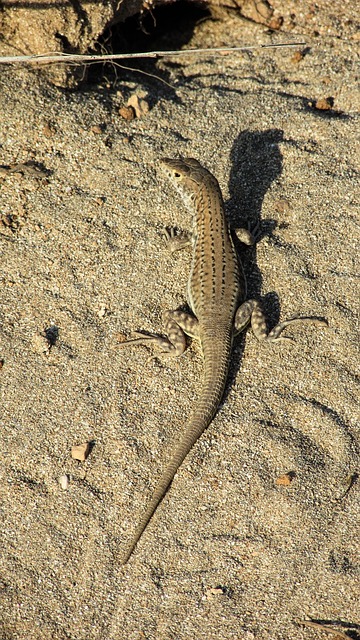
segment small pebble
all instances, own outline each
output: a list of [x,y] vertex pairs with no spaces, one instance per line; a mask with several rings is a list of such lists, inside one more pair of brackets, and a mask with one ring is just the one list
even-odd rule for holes
[[145,115],[149,112],[149,106],[147,101],[138,97],[138,95],[134,94],[128,99],[127,106],[133,108],[134,111],[137,118],[139,118]]
[[119,113],[121,117],[128,121],[135,119],[135,113],[134,109],[130,106],[124,106],[119,109]]
[[319,110],[331,110],[333,106],[334,102],[333,98],[331,97],[327,97],[329,98],[324,98],[318,99],[315,103],[315,108]]
[[69,476],[65,474],[64,474],[59,477],[58,481],[60,485],[60,487],[64,490],[68,489],[69,481]]
[[274,207],[276,211],[282,214],[287,213],[289,212],[291,208],[290,205],[289,201],[284,198],[280,199],[279,199],[274,202]]
[[42,131],[45,137],[47,138],[51,138],[55,135],[55,131],[48,122],[43,127]]
[[90,127],[90,131],[95,134],[98,135],[102,133],[102,128],[98,125],[94,125]]
[[216,596],[219,595],[224,595],[224,592],[222,588],[220,587],[216,587],[214,588],[210,588],[207,592],[208,597],[210,595]]
[[88,456],[90,452],[90,442],[86,442],[79,445],[76,445],[72,446],[71,450],[71,454],[72,458],[73,458],[80,461],[85,461]]
[[279,30],[283,24],[284,20],[285,19],[281,16],[277,17],[272,18],[268,24],[269,28],[275,30]]
[[31,339],[32,347],[33,351],[39,354],[43,354],[48,355],[51,347],[50,343],[46,336],[43,334],[34,334]]
[[296,50],[291,59],[292,62],[296,64],[297,63],[298,63],[303,59],[304,55],[304,54],[302,51],[298,50]]
[[105,303],[100,303],[97,312],[97,314],[99,318],[103,318],[106,314],[107,309]]

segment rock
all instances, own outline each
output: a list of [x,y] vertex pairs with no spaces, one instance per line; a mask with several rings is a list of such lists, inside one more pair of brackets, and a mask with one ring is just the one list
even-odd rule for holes
[[322,98],[318,99],[315,103],[315,109],[322,110],[330,110],[333,108],[334,100],[331,96],[327,98]]
[[37,333],[32,336],[31,341],[32,348],[35,353],[49,355],[50,350],[51,346],[48,338],[44,334],[40,333]]
[[87,458],[90,452],[90,442],[86,442],[81,444],[72,446],[71,450],[71,454],[72,458],[73,458],[80,461],[85,461]]
[[119,109],[119,115],[126,120],[129,121],[133,120],[136,116],[133,107],[129,106],[124,106]]
[[129,99],[127,103],[127,106],[133,109],[137,118],[139,118],[147,114],[149,110],[149,106],[147,101],[143,99],[139,98],[139,96],[135,94],[133,94]]

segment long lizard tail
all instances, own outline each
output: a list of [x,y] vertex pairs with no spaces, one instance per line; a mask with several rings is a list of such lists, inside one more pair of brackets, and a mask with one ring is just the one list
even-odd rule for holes
[[213,419],[223,394],[227,376],[229,356],[223,341],[222,346],[222,353],[215,354],[214,346],[210,358],[206,358],[206,354],[204,351],[204,378],[202,392],[198,401],[196,410],[190,419],[189,423],[176,448],[170,460],[162,474],[156,486],[152,497],[143,517],[140,522],[129,545],[120,560],[120,564],[126,564],[134,550],[141,536],[149,523],[157,508],[167,492],[178,469],[197,440]]

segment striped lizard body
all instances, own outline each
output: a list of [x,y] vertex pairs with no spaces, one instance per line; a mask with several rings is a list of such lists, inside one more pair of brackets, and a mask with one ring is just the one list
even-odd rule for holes
[[[127,562],[149,522],[168,489],[179,467],[197,440],[213,419],[223,395],[228,374],[233,337],[250,323],[257,338],[271,342],[289,339],[281,336],[283,329],[291,323],[309,321],[324,326],[324,321],[311,318],[295,318],[279,324],[268,334],[266,327],[266,321],[259,302],[255,300],[246,300],[246,282],[242,266],[238,258],[225,214],[222,195],[217,179],[194,158],[164,159],[160,163],[171,181],[180,192],[193,211],[193,233],[176,235],[174,229],[167,233],[171,249],[176,250],[188,244],[192,245],[193,255],[187,293],[188,301],[192,314],[179,310],[167,311],[166,316],[166,339],[160,336],[137,334],[137,338],[123,342],[121,346],[131,344],[153,344],[168,356],[180,356],[186,348],[185,334],[199,340],[202,348],[204,363],[203,382],[196,406],[156,486],[147,508],[121,560],[123,565]],[[236,233],[241,241],[250,246],[258,239],[246,229],[237,229]]]

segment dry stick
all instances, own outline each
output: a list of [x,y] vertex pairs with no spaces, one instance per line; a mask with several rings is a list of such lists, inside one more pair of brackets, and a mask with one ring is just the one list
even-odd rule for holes
[[205,54],[230,53],[258,49],[289,47],[296,47],[305,45],[305,42],[297,42],[293,43],[263,44],[250,46],[236,47],[226,47],[214,48],[161,51],[127,54],[128,53],[118,54],[94,55],[89,54],[79,55],[81,54],[53,53],[13,56],[0,57],[0,64],[30,64],[37,63],[41,64],[62,63],[67,63],[81,64],[85,62],[98,63],[110,60],[130,59],[141,58],[153,58],[169,56],[179,56],[195,54]]
[[337,629],[318,623],[311,621],[304,620],[300,620],[299,623],[318,630],[322,630],[327,632],[330,633],[338,635],[340,638],[344,638],[345,640],[349,640],[349,636],[346,634]]
[[359,472],[355,472],[349,476],[347,480],[347,485],[346,489],[343,493],[338,499],[337,497],[337,501],[340,501],[344,499],[348,494],[354,485],[359,479]]

